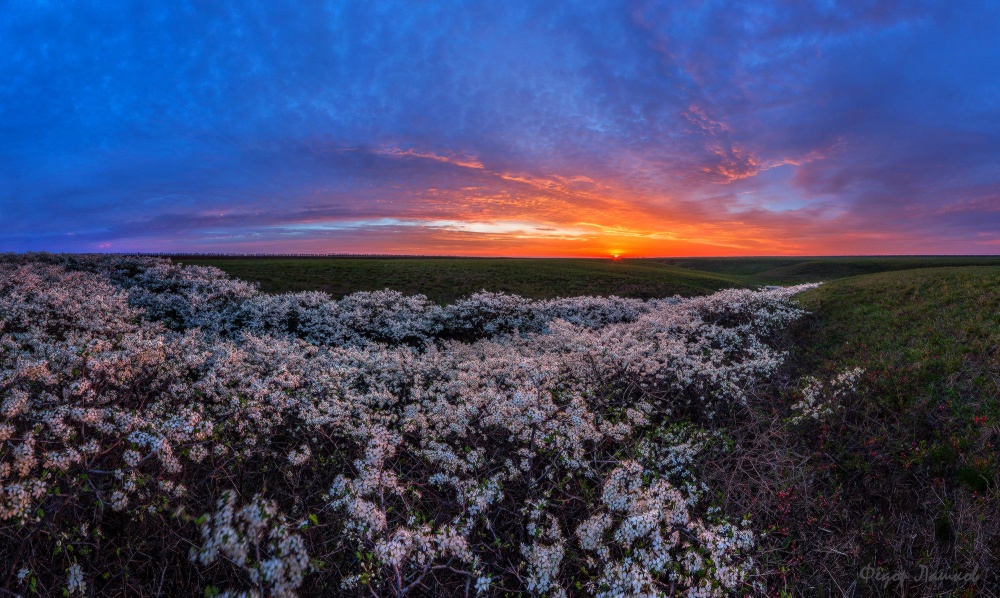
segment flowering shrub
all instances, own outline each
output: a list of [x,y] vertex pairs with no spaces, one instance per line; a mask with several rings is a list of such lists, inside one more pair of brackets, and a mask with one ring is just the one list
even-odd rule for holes
[[528,592],[555,596],[578,590],[608,596],[622,593],[720,595],[746,589],[752,567],[753,534],[714,511],[692,470],[710,433],[674,424],[694,413],[695,420],[745,400],[780,366],[783,355],[771,345],[773,335],[801,314],[787,299],[804,287],[724,291],[708,297],[649,301],[593,297],[538,301],[484,292],[447,307],[393,292],[357,293],[336,302],[320,292],[270,296],[213,268],[182,267],[155,258],[25,255],[0,260],[0,544],[10,592],[33,580],[39,591],[188,594],[217,591],[249,595],[356,592],[382,595]]
[[864,370],[856,367],[840,373],[828,381],[824,381],[811,376],[804,378],[805,386],[802,390],[802,398],[791,406],[793,415],[788,419],[791,424],[798,424],[811,420],[820,420],[832,414],[840,407],[839,402],[844,396],[853,393]]

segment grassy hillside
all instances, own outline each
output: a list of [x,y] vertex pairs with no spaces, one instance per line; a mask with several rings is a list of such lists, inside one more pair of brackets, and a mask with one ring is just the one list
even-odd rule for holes
[[285,258],[203,259],[179,258],[182,263],[215,266],[238,278],[259,283],[262,290],[269,292],[316,290],[326,291],[337,298],[358,291],[370,291],[388,288],[411,294],[424,294],[434,301],[447,302],[483,290],[514,293],[533,298],[585,295],[611,295],[644,298],[678,295],[690,296],[708,293],[724,288],[751,286],[751,282],[723,273],[703,272],[647,260],[553,259],[401,258]]
[[794,257],[728,258],[667,258],[654,260],[662,263],[702,271],[741,277],[748,281],[763,284],[790,284],[837,279],[852,276],[913,269],[970,266],[1000,266],[1000,257],[964,256],[868,256],[855,257]]
[[[921,566],[946,574],[980,573],[979,592],[996,582],[995,568],[1000,551],[1000,496],[997,484],[1000,474],[1000,267],[954,267],[898,271],[840,279],[798,296],[803,306],[813,312],[791,336],[790,386],[785,395],[773,398],[777,411],[766,408],[758,413],[762,427],[744,439],[742,456],[768,454],[762,469],[767,475],[747,481],[755,498],[735,502],[769,524],[776,563],[799,563],[772,576],[772,582],[805,594],[823,588],[838,596],[853,584],[865,595],[973,595],[943,592],[931,583],[916,581]],[[856,366],[865,369],[857,394],[846,398],[831,418],[790,428],[773,425],[774,415],[795,398],[795,386],[807,375],[826,377]],[[906,571],[911,578],[902,585],[894,581],[887,589],[858,581],[859,569],[868,563],[889,572]]]
[[964,267],[904,271],[844,279],[802,294],[801,301],[815,316],[798,345],[803,367],[811,370],[862,367],[867,371],[867,388],[861,408],[885,422],[870,445],[880,447],[879,458],[864,460],[864,468],[874,465],[918,470],[971,491],[995,493],[998,474],[997,444],[1000,427],[1000,267]]

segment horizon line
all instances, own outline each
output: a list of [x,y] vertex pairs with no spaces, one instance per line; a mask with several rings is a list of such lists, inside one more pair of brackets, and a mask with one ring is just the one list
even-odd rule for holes
[[732,255],[677,255],[631,256],[616,255],[598,256],[549,256],[543,255],[531,256],[493,255],[363,253],[336,252],[332,253],[260,253],[238,252],[66,252],[43,251],[7,251],[0,254],[15,255],[36,254],[73,255],[133,256],[170,258],[174,257],[231,258],[358,258],[381,259],[405,258],[440,259],[554,259],[561,260],[584,259],[615,261],[645,259],[739,259],[762,258],[898,258],[904,257],[917,258],[1000,258],[1000,254],[754,254]]

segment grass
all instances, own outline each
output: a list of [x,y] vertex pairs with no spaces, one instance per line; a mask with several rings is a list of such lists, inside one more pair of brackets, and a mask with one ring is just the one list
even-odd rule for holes
[[797,284],[807,282],[831,280],[854,276],[884,272],[929,268],[975,266],[1000,266],[1000,257],[968,256],[853,256],[849,257],[798,257],[728,258],[667,258],[655,260],[662,263],[696,270],[740,277],[747,281],[762,284]]
[[[806,345],[813,359],[832,360],[844,365],[858,365],[883,371],[907,370],[908,380],[901,387],[895,379],[892,392],[900,405],[911,405],[914,397],[933,385],[942,377],[963,369],[995,361],[1000,335],[1000,267],[963,267],[913,270],[847,278],[831,282],[797,297],[813,313],[817,329],[811,342]],[[985,378],[977,377],[968,392],[982,392],[989,386]]]
[[915,269],[968,266],[1000,266],[1000,258],[980,257],[917,257],[725,258],[627,259],[614,261],[605,259],[433,258],[282,258],[177,257],[183,263],[217,266],[235,277],[259,283],[265,292],[325,291],[338,298],[356,291],[371,291],[389,288],[408,294],[423,294],[437,302],[449,302],[482,290],[513,293],[532,298],[583,295],[612,295],[642,298],[700,295],[726,288],[824,281],[859,275]]
[[[805,466],[790,466],[774,476],[797,490],[799,517],[784,517],[783,536],[775,536],[780,562],[800,562],[798,588],[847,586],[857,580],[857,568],[873,562],[888,572],[905,571],[916,578],[920,566],[947,573],[990,572],[1000,556],[1000,529],[998,525],[1000,462],[1000,266],[919,268],[844,278],[799,295],[800,302],[812,313],[793,334],[789,381],[804,375],[827,375],[859,365],[866,372],[858,394],[847,401],[837,417],[786,441]],[[904,593],[923,596],[934,588],[912,585]],[[865,592],[882,593],[872,585]],[[817,525],[828,533],[816,534]]]
[[547,298],[583,295],[613,295],[643,298],[701,295],[725,288],[752,286],[750,282],[728,274],[698,271],[648,260],[559,259],[421,258],[262,258],[232,259],[178,258],[182,263],[217,266],[235,277],[259,283],[262,290],[269,292],[324,291],[337,298],[358,291],[372,291],[388,288],[408,294],[423,294],[438,302],[449,302],[482,290],[513,293],[532,298]]
[[920,465],[927,474],[981,492],[995,489],[999,463],[995,450],[1000,428],[1000,267],[964,267],[904,271],[844,279],[801,294],[801,303],[813,313],[811,324],[797,344],[802,368],[814,371],[863,367],[867,372],[864,408],[874,414],[890,415],[896,427],[883,429],[884,435],[876,441],[887,464],[905,469]]

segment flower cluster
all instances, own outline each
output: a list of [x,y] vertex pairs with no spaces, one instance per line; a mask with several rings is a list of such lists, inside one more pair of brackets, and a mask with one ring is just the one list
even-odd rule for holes
[[290,530],[274,503],[263,499],[258,495],[240,509],[236,509],[234,494],[226,492],[219,502],[218,509],[211,515],[205,517],[201,526],[202,544],[199,550],[192,552],[192,558],[203,564],[211,564],[222,556],[247,573],[250,580],[257,587],[256,591],[245,593],[254,596],[264,596],[285,597],[294,595],[310,565],[308,555],[302,538]]
[[810,376],[805,378],[805,385],[801,392],[802,396],[797,402],[791,405],[791,410],[793,414],[789,419],[789,423],[796,424],[812,420],[818,421],[834,413],[839,407],[842,399],[856,391],[857,385],[864,371],[857,367],[838,374],[831,379],[826,381]]
[[708,525],[692,517],[686,496],[662,477],[653,476],[636,461],[625,461],[605,478],[601,500],[603,508],[579,525],[576,531],[581,547],[591,555],[586,558],[589,565],[600,569],[600,576],[590,584],[597,596],[654,595],[661,593],[674,594],[678,588],[689,588],[689,595],[715,595],[736,590],[744,583],[752,561],[744,553],[753,546],[752,533],[729,524]]
[[[268,295],[213,268],[179,266],[164,260],[133,257],[21,255],[0,259],[0,548],[13,573],[23,567],[39,580],[81,591],[106,592],[93,546],[144,541],[158,554],[185,553],[175,567],[193,566],[233,593],[288,596],[308,586],[317,594],[360,588],[379,595],[515,591],[559,595],[578,584],[597,594],[690,592],[694,595],[722,595],[743,588],[752,568],[750,532],[707,514],[706,495],[691,471],[707,433],[674,425],[689,413],[704,415],[746,399],[781,365],[783,354],[771,343],[774,334],[801,314],[788,300],[803,287],[724,291],[707,297],[645,301],[588,297],[540,301],[484,292],[445,307],[390,291],[357,293],[336,301],[322,293]],[[91,557],[57,563],[46,539],[84,547]],[[142,538],[129,536],[129,526],[142,524]],[[190,562],[183,545],[198,545]]]

